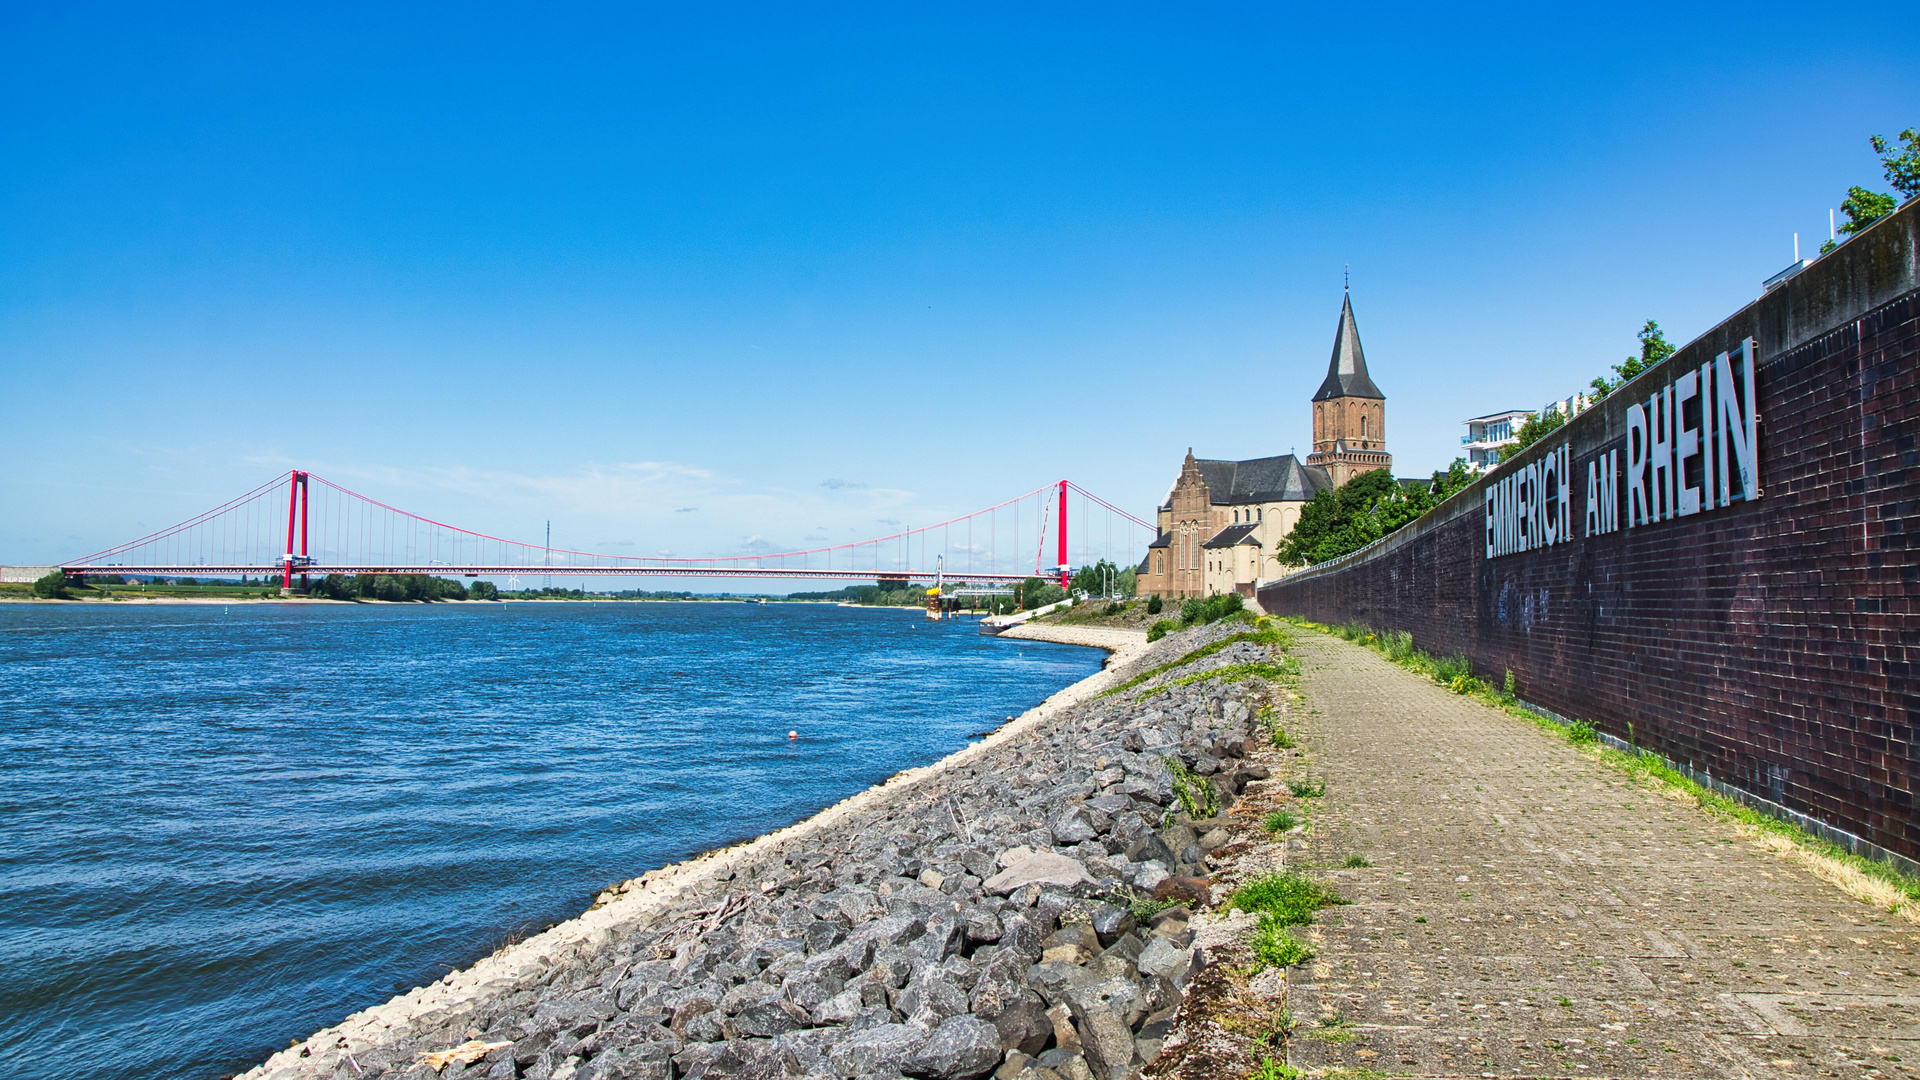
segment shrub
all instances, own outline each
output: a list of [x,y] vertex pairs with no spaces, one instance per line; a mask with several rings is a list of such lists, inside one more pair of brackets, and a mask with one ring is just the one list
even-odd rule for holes
[[1173,620],[1163,619],[1155,622],[1149,629],[1147,639],[1150,643],[1160,640],[1168,633],[1179,628],[1179,624]]
[[1188,626],[1209,624],[1238,613],[1244,610],[1244,600],[1238,593],[1228,593],[1205,598],[1191,598],[1182,605],[1181,623]]
[[67,582],[63,569],[56,569],[34,581],[32,588],[33,594],[41,598],[60,599],[68,599]]
[[1280,810],[1268,814],[1263,821],[1263,825],[1268,832],[1275,834],[1283,833],[1292,829],[1297,823],[1296,817],[1288,811]]
[[1158,594],[1153,594],[1149,599],[1147,605],[1147,613],[1151,615],[1156,615],[1161,613],[1163,609],[1163,602],[1161,598]]
[[1592,724],[1584,720],[1573,723],[1568,730],[1568,736],[1575,744],[1584,744],[1593,743],[1598,740],[1598,732]]
[[1325,791],[1325,782],[1316,782],[1308,779],[1288,780],[1287,785],[1290,791],[1294,796],[1302,798],[1313,798],[1323,796]]
[[1356,868],[1367,868],[1372,866],[1371,862],[1365,857],[1357,854],[1348,856],[1343,863],[1343,867],[1351,869]]

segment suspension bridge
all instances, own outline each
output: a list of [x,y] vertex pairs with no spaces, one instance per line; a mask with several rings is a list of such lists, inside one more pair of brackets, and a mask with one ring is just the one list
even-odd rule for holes
[[107,575],[280,577],[284,589],[327,574],[426,575],[511,578],[532,575],[701,578],[929,581],[944,580],[981,585],[1055,576],[1064,588],[1074,568],[1103,560],[1124,567],[1138,560],[1157,527],[1062,479],[983,509],[870,539],[791,551],[705,557],[642,557],[582,551],[497,537],[428,519],[348,489],[309,472],[293,469],[192,519],[60,566],[70,579]]

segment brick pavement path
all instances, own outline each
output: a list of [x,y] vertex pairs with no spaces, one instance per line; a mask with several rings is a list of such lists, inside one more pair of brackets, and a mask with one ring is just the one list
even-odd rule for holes
[[1328,785],[1304,848],[1289,860],[1331,869],[1357,853],[1373,866],[1327,873],[1353,905],[1324,909],[1312,930],[1319,956],[1291,972],[1290,1005],[1298,1024],[1288,1052],[1293,1063],[1405,1076],[1705,1077],[1920,1076],[1920,927],[1851,898],[1690,805],[1633,783],[1528,725],[1400,669],[1370,650],[1308,631],[1296,631],[1306,699],[1309,765]]

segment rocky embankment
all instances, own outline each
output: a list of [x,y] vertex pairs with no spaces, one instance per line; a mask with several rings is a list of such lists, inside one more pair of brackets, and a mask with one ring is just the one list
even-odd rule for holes
[[942,763],[903,775],[791,828],[611,888],[587,914],[294,1045],[247,1074],[247,1078],[465,1077],[596,1080],[798,1076],[1034,1080],[1121,1080],[1160,1055],[1187,988],[1206,963],[1184,905],[1205,906],[1210,893],[1208,852],[1227,842],[1224,818],[1194,820],[1177,792],[1211,784],[1222,808],[1267,770],[1248,763],[1259,682],[1202,681],[1141,694],[1206,667],[1273,660],[1268,646],[1243,641],[1115,695],[1101,692],[1246,627],[1235,624],[1190,630],[1149,646],[1135,634],[1104,671]]

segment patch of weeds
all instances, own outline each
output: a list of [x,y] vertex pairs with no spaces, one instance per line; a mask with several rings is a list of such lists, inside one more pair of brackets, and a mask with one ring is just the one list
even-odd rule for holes
[[1301,779],[1287,781],[1288,790],[1296,797],[1303,798],[1315,798],[1323,796],[1325,792],[1325,781],[1314,781],[1310,779]]
[[1270,915],[1261,915],[1251,943],[1256,959],[1255,973],[1267,967],[1287,968],[1309,960],[1315,955],[1313,948]]
[[1356,854],[1347,857],[1342,864],[1344,868],[1352,869],[1359,868],[1368,868],[1372,866],[1371,862],[1366,857]]
[[1567,736],[1570,741],[1576,744],[1590,744],[1598,741],[1598,732],[1591,723],[1583,720],[1573,723],[1567,730]]
[[[1154,622],[1148,631],[1147,638],[1148,643],[1155,642],[1166,636],[1170,631],[1178,629],[1179,625],[1176,621],[1168,619],[1162,619]],[[1109,689],[1108,694],[1115,691]]]
[[1332,1066],[1320,1074],[1323,1080],[1385,1080],[1393,1074],[1365,1067]]
[[1162,759],[1172,775],[1172,792],[1181,807],[1192,818],[1210,818],[1216,816],[1219,810],[1219,790],[1211,781],[1195,772],[1177,757],[1169,755]]
[[1423,924],[1428,922],[1428,919],[1424,916],[1417,916],[1414,921],[1417,923]]
[[1128,906],[1137,923],[1144,925],[1156,915],[1163,911],[1180,905],[1178,901],[1169,899],[1160,900],[1145,897],[1132,900]]
[[1248,1080],[1299,1080],[1302,1074],[1297,1068],[1282,1062],[1276,1062],[1271,1056],[1263,1058],[1260,1066],[1248,1075]]
[[1294,814],[1284,810],[1279,810],[1268,814],[1263,821],[1263,826],[1269,833],[1278,834],[1291,830],[1298,822]]
[[1335,1014],[1321,1019],[1315,1028],[1307,1033],[1311,1037],[1330,1044],[1342,1044],[1353,1041],[1358,1037],[1351,1028],[1351,1021],[1341,1015]]
[[1274,747],[1281,749],[1292,749],[1297,747],[1297,741],[1280,725],[1277,712],[1272,705],[1262,707],[1256,718],[1259,729],[1266,734]]
[[1258,921],[1252,942],[1258,969],[1270,966],[1285,967],[1300,963],[1314,955],[1313,948],[1287,929],[1308,923],[1319,908],[1350,902],[1312,880],[1298,873],[1269,873],[1240,886],[1227,899],[1224,910],[1236,908],[1258,914]]
[[1271,915],[1281,920],[1283,925],[1302,925],[1309,922],[1313,913],[1323,907],[1342,905],[1349,902],[1321,884],[1301,874],[1293,872],[1273,872],[1258,877],[1230,892],[1222,911],[1238,909],[1254,913]]
[[1562,996],[1556,998],[1556,1004],[1564,1008],[1571,1008],[1573,1004],[1569,998]]

